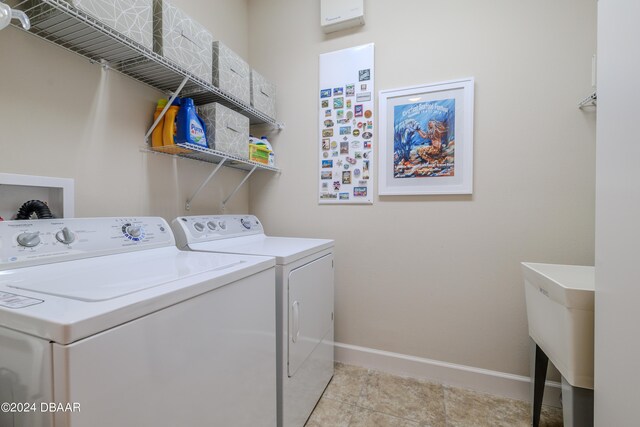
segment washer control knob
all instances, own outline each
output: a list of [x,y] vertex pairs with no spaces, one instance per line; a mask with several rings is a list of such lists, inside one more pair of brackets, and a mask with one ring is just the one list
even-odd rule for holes
[[27,247],[31,248],[36,246],[42,242],[39,236],[40,232],[24,232],[17,237],[17,241],[20,246]]
[[217,226],[215,222],[213,221],[209,221],[207,222],[207,226],[211,231],[215,231],[217,228]]
[[247,229],[251,229],[252,225],[249,219],[242,218],[241,220],[241,224]]
[[70,244],[74,242],[75,240],[75,235],[70,231],[68,227],[64,227],[63,229],[57,232],[55,236],[57,240],[61,243],[66,244]]
[[194,228],[199,232],[200,232],[204,231],[205,227],[202,223],[198,222],[197,221],[194,225]]
[[226,222],[224,221],[220,221],[219,220],[218,225],[222,230],[226,230]]
[[142,227],[138,226],[136,226],[130,225],[132,226],[128,226],[126,230],[129,235],[134,238],[137,238],[141,236],[142,234]]

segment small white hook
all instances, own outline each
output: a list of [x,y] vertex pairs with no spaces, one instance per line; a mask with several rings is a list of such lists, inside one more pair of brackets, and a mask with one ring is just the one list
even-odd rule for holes
[[30,30],[30,21],[28,17],[24,12],[16,10],[12,10],[9,6],[5,4],[0,2],[0,30],[8,26],[12,19],[18,19],[22,25],[25,30]]
[[25,30],[29,30],[31,26],[29,18],[24,12],[12,9],[11,13],[12,17],[12,19],[18,19]]

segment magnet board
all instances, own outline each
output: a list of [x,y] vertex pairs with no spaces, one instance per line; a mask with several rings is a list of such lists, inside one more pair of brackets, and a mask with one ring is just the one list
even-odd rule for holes
[[318,116],[319,118],[318,139],[319,143],[318,174],[318,199],[320,204],[373,204],[373,180],[375,120],[374,99],[374,43],[323,54],[319,57]]

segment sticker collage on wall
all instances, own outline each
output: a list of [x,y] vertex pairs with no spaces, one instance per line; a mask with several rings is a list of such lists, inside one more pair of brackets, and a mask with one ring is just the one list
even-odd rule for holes
[[373,163],[374,149],[373,145],[374,131],[374,44],[369,44],[320,55],[320,86],[318,102],[319,114],[319,203],[328,204],[371,204],[373,200]]

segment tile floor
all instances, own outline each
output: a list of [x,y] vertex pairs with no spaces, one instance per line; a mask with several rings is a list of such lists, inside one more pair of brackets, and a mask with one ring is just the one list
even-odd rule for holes
[[[482,427],[524,427],[530,425],[530,407],[528,403],[414,379],[395,376],[363,368],[337,363],[335,370],[335,374],[307,423],[306,427]],[[541,427],[559,427],[563,425],[561,409],[543,406]]]

